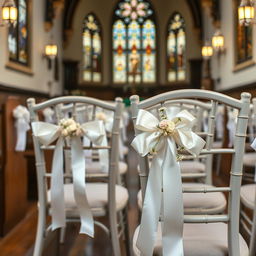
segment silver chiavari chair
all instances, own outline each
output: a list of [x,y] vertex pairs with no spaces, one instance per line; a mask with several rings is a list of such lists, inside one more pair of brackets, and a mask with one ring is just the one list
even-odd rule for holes
[[[244,151],[251,95],[247,93],[242,93],[240,101],[220,93],[203,90],[178,90],[161,94],[141,102],[139,102],[139,96],[131,96],[131,101],[132,117],[135,126],[136,124],[138,114],[142,110],[146,110],[154,106],[161,107],[169,100],[175,100],[194,99],[205,102],[206,101],[211,102],[212,106],[210,113],[209,129],[205,137],[206,145],[199,155],[199,157],[203,155],[209,155],[210,161],[214,154],[232,154],[232,163],[230,173],[230,182],[228,187],[182,187],[182,193],[193,193],[191,194],[223,192],[228,193],[228,206],[227,213],[222,213],[210,215],[206,213],[197,215],[185,214],[182,216],[184,224],[183,227],[183,235],[182,239],[184,247],[184,255],[189,256],[203,256],[208,255],[217,256],[222,255],[243,256],[248,255],[248,248],[246,243],[239,233],[240,190],[242,178],[242,160]],[[234,144],[231,148],[213,148],[216,110],[219,104],[229,106],[237,109],[238,111]],[[149,156],[148,154],[143,157],[139,157],[140,172],[139,174],[143,200],[145,199],[147,184],[150,172]],[[163,214],[165,205],[161,203],[159,222],[154,247],[154,255],[165,255],[162,251],[163,241],[161,229],[164,229],[165,217]],[[140,225],[135,232],[133,240],[133,247],[135,255],[140,255],[140,251],[137,247],[136,242],[140,232]],[[135,127],[135,138],[141,134],[141,131]],[[172,223],[169,227],[175,231],[176,223]],[[190,159],[190,155],[184,154],[182,159]],[[151,247],[145,240],[144,248]],[[162,186],[162,195],[165,190]],[[177,235],[173,234],[174,240]],[[146,204],[145,209],[150,205]],[[176,211],[176,206],[172,209]],[[174,212],[169,214],[175,214]]]
[[[255,165],[256,167],[256,152],[246,152],[244,155],[243,160],[243,164],[245,168],[244,178],[243,179],[244,181],[253,182],[256,180],[256,173],[255,175],[256,170]],[[250,115],[248,129],[248,137],[249,145],[251,144],[256,136],[256,98],[253,98],[252,100],[253,104],[251,104],[250,111]],[[251,147],[249,147],[250,149],[251,151]],[[248,148],[248,147],[249,146],[245,147]],[[248,171],[246,170],[249,169]],[[253,173],[252,171],[253,169]]]
[[[181,172],[184,183],[184,188],[189,187],[199,187],[206,188],[204,187],[212,188],[212,172],[213,158],[209,155],[203,155],[199,158],[195,158],[190,160],[182,161],[180,163]],[[190,194],[186,193],[183,195],[184,209],[185,213],[190,214],[215,214],[222,213],[226,208],[227,203],[224,194],[220,192],[215,193],[195,194]],[[197,122],[193,130],[198,134],[203,137],[207,135],[208,130],[212,130],[215,123],[210,116],[210,112],[213,106],[212,103],[203,102],[195,100],[187,99],[180,100],[174,100],[166,102],[162,105],[167,107],[171,111],[172,107],[181,110],[187,110],[192,114],[197,117]],[[204,112],[207,112],[207,123],[206,128],[202,131],[203,122],[202,120]],[[140,210],[142,207],[142,195],[140,190],[138,196],[138,203]],[[148,109],[151,110],[152,108]]]
[[[76,135],[75,139],[76,143],[81,141],[81,152],[76,151],[71,141],[72,137],[64,137],[63,150],[74,150],[73,158],[72,173],[63,173],[63,179],[69,179],[68,183],[63,182],[64,200],[64,211],[66,214],[65,223],[74,222],[80,222],[81,214],[85,209],[80,207],[84,200],[77,201],[76,186],[79,186],[81,194],[81,183],[85,188],[85,194],[88,200],[89,209],[92,216],[94,224],[101,228],[110,238],[114,256],[121,256],[121,251],[120,238],[125,239],[127,255],[129,255],[129,242],[128,233],[127,214],[118,214],[126,211],[128,200],[128,193],[127,189],[118,184],[118,150],[120,131],[120,120],[122,117],[122,99],[117,98],[114,104],[110,104],[103,101],[88,97],[70,96],[65,97],[59,97],[37,104],[34,99],[28,99],[27,103],[30,113],[32,126],[43,125],[39,124],[41,111],[46,108],[50,107],[56,110],[57,114],[60,105],[72,104],[75,111],[78,104],[91,105],[92,108],[99,107],[112,112],[114,117],[111,138],[107,145],[103,145],[92,143],[88,146],[82,146],[82,134]],[[40,256],[42,254],[46,239],[51,231],[52,224],[48,224],[47,218],[49,215],[53,217],[53,200],[49,185],[51,182],[51,190],[54,180],[53,172],[46,169],[46,164],[45,151],[50,151],[55,150],[58,146],[59,138],[56,144],[54,139],[50,145],[46,145],[41,141],[37,131],[33,129],[33,139],[36,161],[38,192],[38,221],[36,238],[34,252],[33,256]],[[79,160],[84,159],[83,155],[85,150],[108,150],[109,154],[108,178],[107,182],[87,182],[86,178],[82,182],[79,178],[83,172],[82,168],[77,168],[78,161],[73,160],[80,156]],[[83,133],[95,139],[97,128],[95,125],[95,129],[92,127]],[[108,216],[108,226],[94,218]],[[44,132],[40,135],[43,136],[49,131],[47,127],[49,124],[44,123]],[[76,121],[77,116],[74,111],[72,116],[68,116]],[[101,132],[98,138],[103,138],[103,129],[101,125]],[[56,124],[60,128],[56,128],[57,135],[61,126],[61,122]],[[56,118],[57,122],[61,118],[58,113]],[[61,158],[65,158],[65,154],[62,151]],[[89,232],[86,227],[84,232]],[[119,219],[121,215],[124,220]],[[51,131],[48,137],[52,135]],[[126,225],[123,224],[125,219]],[[79,171],[79,174],[74,172]],[[84,123],[89,124],[90,122]]]
[[[250,252],[250,256],[256,255],[256,183],[255,185],[256,179],[256,152],[245,153],[243,158],[243,162],[244,166],[253,168],[253,173],[247,173],[243,180],[250,183],[241,187],[241,214],[240,218],[241,218],[240,222],[243,229],[246,233],[250,239],[249,248]],[[254,98],[251,107],[251,115],[249,121],[249,132],[250,142],[251,144],[256,137],[255,129],[256,129],[255,125],[256,117],[256,98]],[[251,212],[251,215],[248,213]]]

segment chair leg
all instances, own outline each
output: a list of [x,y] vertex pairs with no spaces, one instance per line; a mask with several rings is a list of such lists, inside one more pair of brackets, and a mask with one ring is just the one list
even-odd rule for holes
[[130,256],[131,255],[130,240],[129,230],[128,215],[128,206],[126,206],[123,212],[124,212],[124,222],[125,220],[124,226],[125,230],[124,228],[125,242],[126,252],[126,256]]
[[110,231],[110,233],[111,241],[113,253],[114,256],[121,256],[121,251],[119,239],[117,223],[117,213],[113,214],[110,211],[109,215]]
[[33,256],[40,256],[42,255],[45,239],[44,235],[45,233],[45,218],[40,215],[40,213],[39,212],[38,221],[36,237],[35,245],[34,249]]
[[64,227],[60,229],[60,241],[59,239],[60,244],[64,244],[65,240],[66,227]]
[[[251,256],[255,256],[256,254],[256,205],[255,205],[253,213],[253,222],[251,235],[250,240],[250,245],[249,247],[250,251],[249,255]],[[256,192],[255,194],[255,199],[256,197]]]

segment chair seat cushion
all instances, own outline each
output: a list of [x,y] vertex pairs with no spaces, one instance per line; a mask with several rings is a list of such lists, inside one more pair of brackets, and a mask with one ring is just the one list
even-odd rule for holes
[[[186,214],[214,214],[221,213],[225,210],[227,202],[225,197],[223,193],[219,192],[216,192],[212,193],[183,193],[183,196],[184,210]],[[214,187],[209,185],[197,183],[185,183],[184,182],[183,187],[205,188],[203,187],[209,188]],[[141,210],[142,206],[142,200],[141,191],[139,191],[138,196],[138,204]]]
[[[184,247],[184,256],[228,256],[229,254],[228,250],[227,233],[228,228],[227,224],[221,223],[213,223],[209,224],[184,224],[184,231],[183,235]],[[162,250],[161,225],[159,225],[157,234],[156,239],[154,254],[158,256],[162,255]],[[248,246],[241,235],[239,235],[240,249],[240,256],[249,256],[249,251]],[[138,250],[136,246],[137,236],[138,238],[139,227],[136,228],[133,239],[133,248],[135,255],[140,255]]]
[[[105,173],[103,172],[102,171],[101,165],[99,161],[92,161],[91,163],[87,163],[86,168],[87,173],[89,174],[100,173]],[[126,163],[121,161],[119,161],[119,173],[122,175],[126,173],[128,169],[128,167]]]
[[184,173],[196,173],[205,172],[206,167],[204,163],[197,161],[181,161],[180,164],[181,172]]
[[256,185],[256,184],[251,184],[247,185],[243,185],[241,188],[241,202],[247,207],[251,209],[254,209],[255,201]]
[[250,152],[252,153],[245,153],[243,157],[243,164],[246,166],[254,167],[256,164],[256,153],[254,152]]
[[[108,184],[106,183],[87,183],[86,186],[86,193],[88,200],[90,206],[93,212],[97,212],[97,215],[104,215],[106,211],[107,203],[108,205]],[[75,201],[74,197],[73,188],[73,184],[65,184],[64,187],[64,196],[67,215],[68,216],[78,216],[78,212]],[[117,185],[116,186],[116,206],[117,212],[125,207],[127,203],[129,198],[127,189],[121,186]],[[50,204],[51,200],[51,197],[50,190],[48,190],[48,201]],[[99,209],[103,209],[102,211]]]

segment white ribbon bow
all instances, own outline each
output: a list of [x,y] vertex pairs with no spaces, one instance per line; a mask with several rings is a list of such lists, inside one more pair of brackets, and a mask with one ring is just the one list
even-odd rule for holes
[[224,106],[219,105],[217,110],[216,117],[216,135],[217,139],[221,139],[223,138],[224,130]]
[[[80,215],[81,223],[80,233],[86,234],[92,237],[94,236],[94,225],[93,218],[86,194],[85,188],[86,166],[82,143],[81,136],[85,136],[96,145],[106,146],[105,144],[106,140],[105,139],[106,135],[104,126],[102,121],[92,121],[79,125],[79,134],[70,137],[71,151],[71,162],[73,175],[74,191],[74,195]],[[57,140],[53,158],[52,167],[51,197],[52,219],[52,228],[53,230],[60,227],[65,227],[65,206],[64,195],[63,172],[63,148],[64,144],[63,127],[43,122],[33,122],[32,125],[33,133],[43,145],[47,146],[56,140]]]
[[177,151],[176,144],[181,148],[186,150],[193,155],[197,156],[205,145],[205,141],[192,131],[192,127],[196,124],[196,120],[188,111],[184,110],[171,116],[167,116],[165,108],[159,109],[161,120],[160,122],[154,115],[144,110],[139,110],[136,122],[136,128],[142,132],[133,139],[132,145],[137,152],[143,157],[150,153],[154,153],[148,179],[142,213],[141,223],[137,243],[136,244],[142,255],[152,255],[154,247],[155,235],[157,231],[158,223],[161,211],[162,209],[163,217],[162,231],[163,241],[163,255],[183,255],[183,242],[182,238],[183,230],[183,207],[182,186],[180,166],[177,160]]
[[[102,112],[104,111],[98,111],[97,113],[96,111],[96,116],[95,116],[97,120],[102,120],[104,122],[105,128],[108,133],[110,133],[112,132],[113,122],[114,122],[113,115],[112,113]],[[124,144],[121,136],[119,136],[119,156],[121,160],[124,160]],[[120,121],[120,127],[121,131],[122,131],[124,127],[124,123],[122,118]]]
[[22,106],[23,105],[18,105],[13,111],[13,116],[16,120],[15,119],[15,124],[17,136],[16,146],[15,147],[15,151],[25,151],[26,145],[27,136],[27,132],[30,128],[29,124],[30,114],[26,107]]
[[229,131],[229,142],[228,146],[231,147],[234,145],[234,141],[236,129],[236,125],[237,121],[238,111],[237,109],[232,109],[234,110],[229,109],[228,113],[228,117],[227,128]]
[[44,116],[45,122],[50,123],[54,123],[54,115],[55,113],[53,109],[49,107],[47,108],[45,108],[42,112]]

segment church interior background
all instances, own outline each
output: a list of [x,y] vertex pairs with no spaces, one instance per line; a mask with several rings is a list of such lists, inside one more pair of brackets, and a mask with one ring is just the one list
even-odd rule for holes
[[[40,101],[63,95],[77,95],[93,97],[107,101],[112,101],[117,97],[122,97],[128,108],[130,103],[129,97],[134,94],[138,94],[142,100],[160,93],[182,89],[196,89],[216,91],[237,98],[245,91],[251,93],[252,97],[256,97],[256,27],[253,22],[246,24],[242,23],[238,11],[242,0],[66,0],[0,0],[1,12],[6,4],[14,4],[18,10],[12,14],[17,17],[12,21],[11,12],[4,18],[4,11],[0,21],[0,185],[0,255],[6,256],[33,255],[33,249],[36,229],[37,211],[37,190],[32,137],[28,134],[26,151],[17,153],[14,149],[16,139],[14,121],[11,112],[14,106],[21,104],[25,106],[28,98],[33,97]],[[59,247],[56,236],[48,245],[44,255],[86,255],[90,256],[111,255],[111,247],[106,245],[108,240],[93,242],[87,238],[78,236],[77,225],[68,231],[67,242]],[[129,216],[131,223],[131,234],[134,230],[139,214],[136,208],[136,193],[139,182],[134,170],[130,172],[135,176],[129,183],[132,198]],[[135,168],[132,155],[128,160],[129,170]],[[216,182],[222,183],[218,177]],[[132,130],[130,126],[129,137]]]

